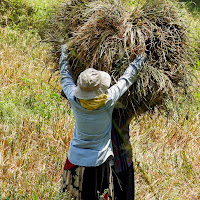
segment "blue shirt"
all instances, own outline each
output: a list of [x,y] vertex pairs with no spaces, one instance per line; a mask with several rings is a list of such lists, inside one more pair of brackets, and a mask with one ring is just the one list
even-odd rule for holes
[[63,51],[59,62],[60,66],[61,84],[64,93],[69,101],[72,108],[75,120],[75,124],[74,135],[71,142],[68,154],[68,158],[71,163],[75,165],[82,166],[98,166],[105,162],[109,156],[113,156],[111,136],[112,113],[116,102],[126,91],[133,83],[137,78],[138,71],[142,65],[141,59],[136,60],[130,64],[118,81],[118,82],[107,90],[107,101],[103,106],[98,109],[94,110],[88,110],[82,107],[78,99],[74,96],[74,92],[76,88],[74,81],[68,70],[68,63],[67,56]]

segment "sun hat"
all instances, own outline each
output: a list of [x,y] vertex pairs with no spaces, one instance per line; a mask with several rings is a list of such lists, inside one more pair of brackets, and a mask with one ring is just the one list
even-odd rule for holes
[[75,90],[75,97],[82,99],[88,100],[89,99],[93,99],[106,92],[106,90],[110,87],[111,79],[111,78],[109,74],[103,71],[100,71],[93,68],[89,68],[80,73],[80,74],[77,81],[77,86]]

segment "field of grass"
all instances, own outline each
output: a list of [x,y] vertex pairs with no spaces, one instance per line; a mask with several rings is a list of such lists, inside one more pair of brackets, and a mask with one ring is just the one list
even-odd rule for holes
[[[20,199],[33,200],[60,199],[58,194],[61,176],[70,142],[73,133],[74,119],[67,101],[59,96],[60,87],[53,87],[56,77],[49,82],[50,73],[46,67],[53,65],[48,59],[48,54],[49,46],[40,43],[40,28],[44,27],[45,18],[49,15],[51,5],[58,3],[59,1],[36,0],[32,1],[28,0],[14,0],[11,2],[21,3],[18,11],[18,15],[13,18],[12,9],[8,12],[3,14],[4,18],[0,22],[0,142],[0,199],[9,200]],[[133,149],[133,157],[135,169],[136,195],[136,200],[196,200],[200,199],[200,110],[200,105],[185,104],[180,107],[179,121],[176,113],[169,119],[156,110],[153,114],[145,114],[132,121],[131,126],[131,141]],[[198,33],[196,36],[197,40],[200,38],[200,25],[199,18],[195,16],[194,25]],[[20,9],[26,9],[26,5],[32,8],[29,20]],[[196,63],[196,72],[199,80],[200,78],[200,61]],[[197,91],[195,95],[198,101],[200,102],[200,95]],[[190,113],[186,112],[188,107],[192,108]],[[21,15],[21,20],[17,19]],[[6,0],[3,2],[10,2]]]

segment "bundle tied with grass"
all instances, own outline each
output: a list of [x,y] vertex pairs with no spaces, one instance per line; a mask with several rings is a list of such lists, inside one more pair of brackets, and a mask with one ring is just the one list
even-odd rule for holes
[[[102,1],[73,1],[62,4],[60,8],[55,13],[48,34],[47,41],[52,43],[52,54],[57,64],[60,56],[60,45],[66,43],[68,47],[68,52],[70,64],[70,71],[76,83],[79,73],[87,68],[91,67],[108,72],[112,78],[113,85],[123,73],[131,61],[133,61],[137,56],[143,52],[147,53],[147,61],[139,75],[137,82],[121,97],[120,101],[124,107],[129,106],[137,115],[144,112],[155,106],[162,106],[166,108],[167,102],[176,100],[176,95],[182,91],[186,92],[189,87],[191,80],[191,72],[188,70],[192,63],[192,57],[190,44],[190,39],[188,36],[188,30],[185,21],[180,15],[181,10],[170,1],[163,1],[159,0],[151,1],[147,1],[141,6],[126,7],[119,1]],[[58,66],[53,70],[58,72]]]

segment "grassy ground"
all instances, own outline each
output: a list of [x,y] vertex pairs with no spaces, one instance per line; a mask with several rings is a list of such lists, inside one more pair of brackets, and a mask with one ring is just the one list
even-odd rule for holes
[[52,199],[52,195],[56,194],[63,165],[72,131],[73,123],[73,117],[70,116],[70,112],[57,93],[47,82],[48,72],[44,70],[42,74],[42,68],[51,63],[46,63],[46,51],[44,46],[34,46],[39,42],[38,38],[28,33],[19,34],[16,30],[0,29],[0,37],[5,39],[1,43],[1,55],[0,82],[1,86],[0,93],[0,133],[0,171],[1,175],[0,184],[0,196],[5,197],[12,196],[7,199],[20,199],[26,195],[26,199],[31,199],[34,194],[40,199]]
[[[20,22],[14,29],[10,26],[2,25],[0,29],[0,146],[0,199],[41,199],[59,199],[58,194],[62,171],[70,141],[73,133],[74,121],[73,116],[69,107],[65,100],[61,98],[59,94],[60,88],[55,89],[51,86],[54,80],[50,83],[48,81],[50,74],[45,67],[53,64],[49,62],[47,54],[48,50],[48,45],[39,45],[40,38],[35,28],[29,27],[22,31]],[[177,114],[167,121],[165,115],[158,112],[141,116],[136,120],[133,120],[131,124],[131,139],[133,150],[133,158],[135,167],[136,195],[136,200],[195,200],[200,199],[200,170],[199,166],[200,160],[200,113],[196,106],[183,104],[180,113],[180,121],[177,120]],[[50,3],[44,0],[40,1],[34,0],[30,5],[35,10],[32,16],[35,20],[34,24],[39,24],[45,20],[38,20],[38,16],[42,17],[47,16]],[[199,71],[200,63],[196,63],[196,70],[199,77]],[[193,108],[188,116],[187,109],[188,105]],[[195,26],[199,24],[198,17],[194,22]],[[200,99],[199,93],[196,93],[196,98]],[[51,4],[57,2],[52,0]],[[27,0],[22,3],[30,2]]]

